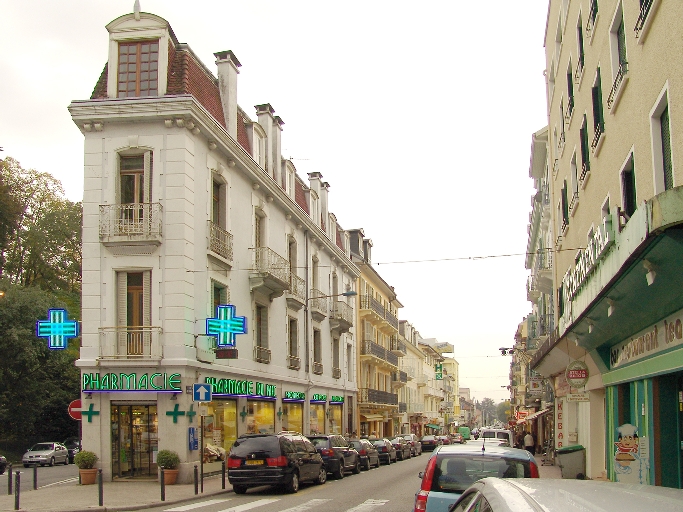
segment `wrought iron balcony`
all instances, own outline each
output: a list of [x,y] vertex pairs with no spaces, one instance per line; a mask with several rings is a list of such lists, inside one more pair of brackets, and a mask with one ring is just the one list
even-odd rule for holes
[[105,327],[99,328],[99,335],[100,359],[131,360],[158,360],[162,358],[161,336],[162,328],[153,326],[125,326],[121,327]]
[[271,352],[269,348],[258,346],[254,346],[254,360],[257,362],[269,364],[271,361]]
[[208,221],[209,235],[209,250],[231,263],[233,259],[233,235],[230,233],[211,221]]
[[299,357],[289,355],[287,358],[288,366],[289,369],[299,370],[301,366],[301,362]]
[[398,405],[398,412],[401,413],[406,413],[408,409],[407,407],[407,403],[403,402],[399,402]]
[[645,0],[641,2],[641,6],[639,16],[637,20],[636,24],[634,28],[636,38],[639,38],[644,27],[651,9],[654,0]]
[[293,272],[290,272],[290,285],[286,295],[287,304],[289,308],[298,311],[305,305],[305,281]]
[[331,329],[338,331],[342,333],[348,332],[353,325],[354,312],[352,307],[344,301],[334,300],[332,303],[332,309],[330,317],[330,325]]
[[598,9],[598,4],[597,0],[591,0],[589,13],[586,25],[586,35],[589,36],[591,35],[594,28],[597,17]]
[[401,386],[406,384],[408,379],[407,380],[407,375],[406,373],[402,371],[397,371],[399,372],[393,372],[392,375],[392,383]]
[[290,287],[290,269],[289,262],[284,258],[268,247],[258,247],[250,249],[254,252],[254,264],[249,276],[251,290],[265,294],[271,299],[281,296]]
[[390,337],[390,341],[391,351],[396,355],[400,357],[407,355],[407,351],[405,343],[398,338],[399,337],[395,335]]
[[604,133],[604,122],[605,121],[601,120],[596,123],[594,134],[591,144],[591,148],[595,151],[599,145],[601,137]]
[[366,404],[375,404],[398,405],[398,395],[393,393],[369,388],[359,388],[359,403]]
[[424,403],[420,402],[411,402],[407,404],[407,412],[410,414],[419,414],[423,412],[424,410]]
[[326,294],[319,290],[315,289],[311,289],[309,297],[309,304],[312,316],[315,321],[321,322],[328,314],[328,303]]
[[391,311],[386,308],[376,299],[370,295],[362,295],[360,301],[361,315],[372,314],[374,315],[375,319],[398,330],[399,326],[398,319]]
[[361,345],[361,357],[365,356],[369,356],[375,359],[377,363],[382,364],[387,363],[393,367],[398,367],[398,357],[380,345],[369,340],[364,340]]
[[160,203],[129,203],[123,204],[100,205],[99,235],[102,240],[108,242],[120,242],[141,241],[152,242],[158,245],[161,241],[162,231],[162,208]]
[[413,380],[415,377],[415,371],[413,367],[411,366],[401,365],[401,370],[406,373],[407,377],[409,380]]
[[573,113],[574,107],[574,96],[569,96],[565,116],[565,122],[568,123],[571,119]]
[[322,375],[323,373],[323,364],[319,362],[313,362],[313,373],[317,375]]
[[332,372],[332,374],[333,378],[337,379],[341,378],[341,369],[337,367],[333,367]]
[[554,315],[552,314],[539,315],[539,336],[547,336],[551,334],[554,330]]
[[579,196],[578,192],[573,192],[571,198],[569,206],[569,211],[573,214],[575,210],[579,203]]
[[579,181],[581,185],[582,187],[585,180],[586,180],[590,172],[590,161],[586,158],[582,163],[581,174],[580,172]]
[[422,387],[427,385],[428,380],[427,376],[423,375],[421,375],[417,377],[417,383],[418,387]]
[[625,61],[619,63],[619,67],[617,71],[616,75],[607,100],[607,104],[608,108],[612,108],[615,102],[621,86],[623,84],[624,80],[628,73],[628,63]]

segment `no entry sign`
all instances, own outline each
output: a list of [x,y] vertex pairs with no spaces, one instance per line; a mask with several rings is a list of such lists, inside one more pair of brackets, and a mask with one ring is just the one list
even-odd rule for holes
[[68,407],[68,414],[75,420],[82,420],[81,411],[81,401],[82,400],[78,399],[71,402]]

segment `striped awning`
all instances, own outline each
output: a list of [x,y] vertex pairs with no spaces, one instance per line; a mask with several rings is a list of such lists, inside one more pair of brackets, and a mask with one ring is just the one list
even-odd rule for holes
[[427,424],[424,426],[434,429],[441,429],[442,427],[440,425],[434,424]]
[[547,408],[536,412],[529,415],[525,418],[525,421],[528,422],[537,418],[540,416],[545,414],[551,411],[551,408]]

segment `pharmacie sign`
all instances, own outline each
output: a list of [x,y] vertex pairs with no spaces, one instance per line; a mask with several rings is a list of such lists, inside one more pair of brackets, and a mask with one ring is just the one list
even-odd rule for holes
[[576,294],[581,286],[591,274],[600,260],[605,254],[607,250],[614,242],[611,217],[605,217],[602,224],[595,232],[588,242],[587,247],[580,252],[576,260],[574,268],[567,271],[562,280],[563,300],[565,304],[568,304]]
[[137,392],[142,391],[165,392],[182,392],[180,385],[182,376],[178,373],[169,374],[165,373],[112,373],[103,374],[99,373],[84,373],[82,376],[82,388],[83,392]]
[[648,357],[671,348],[683,345],[683,310],[682,310],[647,328],[626,340],[613,346],[610,351],[610,368],[615,369],[625,365]]
[[206,377],[205,383],[212,385],[212,395],[235,396],[258,397],[272,399],[276,398],[277,386],[249,380],[242,380]]

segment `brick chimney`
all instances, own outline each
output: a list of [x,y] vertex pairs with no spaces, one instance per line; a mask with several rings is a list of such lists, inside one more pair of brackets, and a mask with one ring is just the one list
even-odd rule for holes
[[237,136],[237,76],[239,72],[240,63],[232,51],[223,51],[215,53],[218,78],[219,91],[227,129],[228,133],[236,140]]
[[265,150],[265,168],[268,174],[274,178],[279,174],[275,168],[276,162],[279,167],[279,158],[274,160],[275,150],[275,140],[279,131],[279,126],[275,128],[276,123],[273,115],[276,110],[269,104],[255,105],[258,122],[266,133]]

